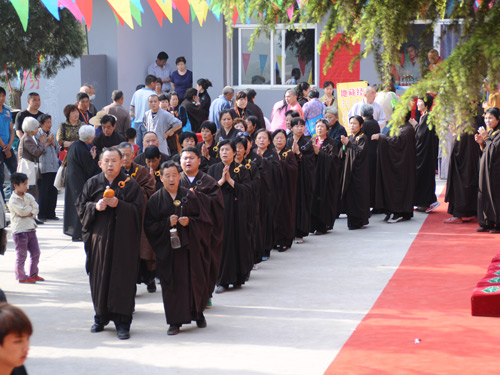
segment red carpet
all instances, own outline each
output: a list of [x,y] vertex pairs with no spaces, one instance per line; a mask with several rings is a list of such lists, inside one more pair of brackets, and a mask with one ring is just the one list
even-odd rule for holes
[[[500,320],[495,318],[471,316],[471,300],[472,290],[484,275],[492,259],[500,250],[500,234],[480,233],[475,232],[478,223],[456,224],[443,224],[443,219],[447,218],[447,204],[442,203],[440,207],[428,216],[400,266],[372,308],[354,332],[325,373],[329,375],[368,374],[386,375],[423,374],[477,375],[490,374],[500,374]],[[415,344],[417,338],[422,342]]]

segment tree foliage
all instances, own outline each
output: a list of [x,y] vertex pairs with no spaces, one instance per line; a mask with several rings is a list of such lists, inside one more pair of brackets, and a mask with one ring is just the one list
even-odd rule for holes
[[85,46],[85,37],[81,25],[71,14],[67,9],[60,9],[60,21],[56,20],[39,0],[31,0],[30,5],[28,26],[26,33],[14,8],[9,1],[0,1],[0,65],[3,78],[11,79],[17,76],[18,71],[30,71],[36,76],[41,75],[48,78],[55,76],[59,70],[72,64],[74,59],[78,58],[83,54]]
[[[427,22],[421,38],[428,38],[433,34],[436,23],[446,17],[453,24],[460,25],[460,41],[449,57],[432,72],[427,72],[419,82],[406,91],[396,109],[393,122],[400,125],[415,96],[422,96],[427,92],[437,94],[430,121],[443,136],[450,123],[459,134],[469,129],[467,124],[471,122],[482,94],[481,90],[484,77],[496,85],[500,80],[500,45],[495,41],[500,33],[500,0],[482,0],[476,9],[474,0],[313,0],[299,0],[300,8],[295,0],[211,0],[211,6],[221,6],[230,35],[235,9],[242,19],[255,19],[259,25],[251,41],[261,32],[273,29],[277,23],[285,23],[294,29],[294,24],[320,23],[324,25],[318,46],[318,53],[323,43],[334,43],[327,60],[327,65],[331,64],[336,52],[343,47],[349,48],[355,43],[363,42],[364,48],[360,55],[354,57],[353,61],[373,52],[381,81],[387,86],[391,81],[391,70],[395,62],[400,60],[398,54],[403,44],[407,41],[409,32],[415,21],[422,20]],[[292,5],[294,9],[293,16],[290,21],[287,11]],[[420,59],[424,60],[427,53],[421,53]],[[342,36],[334,40],[338,33]]]

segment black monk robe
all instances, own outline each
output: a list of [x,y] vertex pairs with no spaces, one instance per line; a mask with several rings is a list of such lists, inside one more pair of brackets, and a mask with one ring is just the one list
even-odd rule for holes
[[[222,253],[219,275],[217,282],[217,286],[242,285],[248,279],[254,263],[254,254],[250,237],[254,235],[248,229],[248,220],[251,210],[250,204],[251,186],[251,180],[247,169],[243,166],[238,168],[234,162],[229,167],[230,175],[235,182],[233,188],[229,183],[225,182],[221,187],[224,203],[224,229]],[[221,162],[210,167],[208,173],[211,176],[218,182],[221,178],[225,165]]]
[[328,229],[333,228],[335,220],[339,212],[339,201],[340,161],[338,157],[339,151],[336,141],[326,136],[316,157],[314,190],[312,208],[311,231],[326,232]]
[[210,266],[208,288],[210,292],[214,290],[219,273],[222,254],[222,250],[224,227],[224,202],[221,190],[216,180],[207,174],[200,171],[192,181],[183,172],[181,175],[180,186],[189,189],[193,189],[195,194],[199,199],[201,210],[205,210],[211,218],[213,222],[209,225],[210,233],[209,238],[202,238],[209,245],[210,253]]
[[373,119],[373,116],[365,116],[364,119],[363,128],[363,132],[366,136],[368,140],[368,155],[369,165],[370,187],[370,206],[375,208],[376,182],[376,176],[377,154],[377,141],[371,139],[372,135],[380,133],[380,127],[377,121]]
[[[87,258],[86,268],[90,278],[91,293],[96,315],[105,318],[110,315],[117,314],[131,317],[133,312],[139,261],[139,251],[140,247],[142,207],[144,199],[141,188],[134,179],[130,179],[125,173],[121,172],[110,185],[103,172],[89,179],[84,186],[83,191],[76,203],[77,210],[82,223],[82,230]],[[104,211],[97,211],[96,204],[103,196],[104,191],[108,185],[115,191],[115,195],[119,201],[118,205],[114,208],[108,206]]]
[[481,153],[480,146],[474,141],[474,134],[463,134],[459,137],[455,136],[452,150],[450,156],[447,185],[446,189],[445,202],[449,202],[448,209],[448,213],[456,217],[475,217],[477,213],[478,182],[479,174],[479,160]]
[[[209,289],[210,271],[210,252],[209,245],[210,233],[208,224],[212,222],[206,211],[200,210],[200,203],[196,194],[183,187],[179,186],[176,196],[175,201],[164,187],[151,196],[147,206],[144,224],[144,229],[157,257],[157,274],[160,279],[167,324],[181,325],[199,319],[209,300],[211,293]],[[173,249],[171,245],[170,234],[170,215],[185,216],[189,218],[188,226],[176,225],[181,244],[181,248]],[[174,205],[177,200],[180,206]]]
[[428,207],[437,200],[435,192],[436,188],[435,175],[436,177],[437,150],[438,140],[434,128],[430,129],[427,123],[428,114],[425,114],[420,117],[420,122],[415,126],[416,140],[416,186],[414,204],[415,206]]
[[483,227],[500,227],[500,130],[496,129],[489,132],[490,137],[485,142],[484,150],[480,159],[479,178],[478,207],[478,217],[479,225]]
[[342,212],[346,213],[348,217],[348,228],[355,229],[368,224],[370,213],[369,178],[368,149],[368,141],[366,136],[361,132],[355,136],[349,135],[349,142],[345,147],[345,151],[342,147],[340,154],[343,161],[343,173],[341,181],[341,202]]
[[415,190],[416,167],[415,144],[415,131],[411,124],[407,123],[400,128],[399,135],[391,137],[383,135],[379,135],[377,154],[376,197],[375,208],[382,209],[387,213],[393,213],[404,214],[405,219],[410,219],[413,215],[413,206]]
[[291,246],[294,238],[295,214],[296,195],[298,171],[298,166],[296,158],[293,152],[289,149],[283,148],[279,153],[282,178],[281,187],[277,195],[273,197],[277,202],[276,215],[274,221],[274,246],[283,248]]
[[[315,155],[312,145],[310,141],[310,137],[303,136],[297,141],[300,151],[300,155],[295,155],[298,166],[298,172],[296,198],[295,217],[295,236],[301,238],[306,236],[309,234],[311,226],[311,212],[313,188],[315,169]],[[293,137],[289,137],[287,141],[286,147],[291,149],[293,144]]]

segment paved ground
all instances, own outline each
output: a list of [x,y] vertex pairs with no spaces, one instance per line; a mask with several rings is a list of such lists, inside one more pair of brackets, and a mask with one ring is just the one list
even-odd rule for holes
[[[418,212],[413,220],[392,225],[383,222],[383,215],[373,216],[367,229],[348,232],[346,218],[337,220],[333,232],[323,236],[309,236],[303,245],[295,245],[285,253],[273,252],[270,260],[261,264],[259,269],[252,272],[250,281],[240,290],[227,292],[214,298],[214,307],[205,313],[209,327],[199,330],[195,324],[183,327],[180,335],[168,337],[160,291],[150,295],[143,284],[138,288],[131,340],[119,341],[111,324],[103,333],[91,334],[89,329],[93,321],[93,309],[84,265],[85,259],[83,244],[75,243],[62,234],[62,222],[51,222],[39,227],[38,236],[42,251],[40,273],[47,281],[32,285],[18,284],[14,277],[15,252],[10,236],[8,252],[0,260],[0,286],[6,293],[10,302],[23,308],[35,325],[31,351],[26,365],[31,375],[60,374],[154,374],[246,375],[283,374],[318,375],[323,373],[361,320],[371,307],[400,263],[427,215]],[[57,215],[62,217],[62,194]],[[438,192],[445,183],[438,182]]]

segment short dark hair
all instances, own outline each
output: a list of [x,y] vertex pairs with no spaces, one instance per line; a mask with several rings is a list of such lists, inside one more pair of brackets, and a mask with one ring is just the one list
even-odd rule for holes
[[236,100],[244,98],[247,98],[247,95],[245,91],[239,91],[236,96]]
[[491,114],[498,120],[500,120],[500,109],[496,107],[494,107],[487,109],[485,112],[485,114]]
[[261,129],[257,130],[255,134],[255,139],[259,134],[264,133],[266,134],[270,142],[272,141],[272,137],[270,133],[270,132],[265,129]]
[[282,129],[279,129],[275,130],[272,134],[272,138],[274,141],[275,136],[280,133],[282,133],[285,137],[286,139],[287,137],[287,135],[285,130]]
[[258,119],[257,117],[252,115],[253,116],[248,116],[246,119],[246,120],[251,122],[252,123],[254,127],[256,127],[258,123]]
[[76,98],[77,102],[79,102],[84,99],[86,98],[89,99],[89,95],[87,93],[83,92],[79,92],[78,94],[77,92]]
[[293,118],[301,117],[300,116],[300,115],[297,111],[291,110],[289,110],[285,112],[285,117],[289,115]]
[[424,103],[426,107],[430,110],[433,104],[434,97],[432,95],[427,93],[423,97],[419,97]]
[[297,118],[293,118],[291,122],[291,126],[292,128],[297,125],[305,125],[305,123],[304,119],[303,119],[299,117]]
[[145,159],[151,160],[152,159],[161,158],[161,154],[157,146],[151,145],[152,146],[148,146],[144,151]]
[[360,125],[363,125],[364,121],[363,117],[362,117],[358,115],[354,115],[356,116],[351,116],[349,119],[349,123],[351,119],[354,118],[358,121]]
[[145,84],[146,86],[150,86],[152,83],[156,81],[156,76],[152,75],[147,75],[145,79]]
[[163,51],[162,51],[158,53],[157,58],[159,60],[168,60],[169,57],[167,53]]
[[30,100],[34,97],[40,97],[40,95],[36,92],[30,92],[27,96],[28,101]]
[[323,89],[328,87],[331,86],[334,88],[335,88],[335,86],[333,82],[331,81],[325,81],[323,87]]
[[228,145],[232,148],[235,153],[236,151],[236,145],[233,141],[228,139],[225,139],[219,142],[219,151],[221,150],[222,146]]
[[137,136],[137,132],[136,129],[135,129],[131,127],[131,128],[126,129],[125,134],[125,135],[128,141],[129,140],[133,139]]
[[123,92],[120,90],[114,90],[112,93],[111,98],[113,101],[117,101],[121,99],[123,96]]
[[182,171],[182,169],[180,165],[176,162],[172,160],[168,160],[161,164],[160,168],[161,170],[162,176],[163,174],[165,169],[172,168],[170,167],[175,167],[180,174]]
[[208,87],[212,87],[212,83],[208,79],[200,78],[202,79],[198,79],[197,84],[201,86],[205,91],[206,89],[207,91]]
[[157,98],[161,101],[162,101],[166,100],[169,101],[169,99],[166,94],[162,94]]
[[254,99],[255,98],[257,94],[255,90],[251,88],[249,88],[245,90],[246,94],[247,94],[247,98],[249,101]]
[[12,187],[16,186],[14,185],[19,185],[24,182],[28,180],[28,179],[27,175],[23,173],[15,172],[16,173],[12,173],[10,179]]
[[40,124],[44,124],[48,119],[51,119],[51,115],[47,114],[43,114],[41,115],[37,118],[37,119]]
[[33,328],[31,323],[29,319],[24,312],[20,309],[16,307],[5,302],[1,302],[0,305],[0,346],[2,346],[4,342],[5,337],[11,333],[20,334],[26,334],[29,336],[31,336],[33,332]]
[[6,95],[6,90],[2,87],[0,87],[0,94],[2,94]]
[[233,128],[236,124],[240,123],[243,124],[244,129],[246,132],[247,128],[247,125],[244,119],[242,118],[237,118],[233,119]]
[[192,152],[197,155],[198,158],[202,157],[201,156],[199,150],[195,147],[190,146],[183,149],[180,154],[182,156],[183,153],[186,152]]
[[217,131],[217,127],[215,123],[211,121],[204,121],[201,125],[200,130],[201,130],[205,128],[209,130],[212,134],[215,134]]
[[193,88],[190,88],[186,90],[184,98],[185,99],[189,100],[187,101],[192,101],[194,97],[198,94],[197,90]]
[[181,57],[176,58],[175,64],[177,65],[180,62],[184,62],[182,63],[186,64],[186,60],[184,56],[179,56]]
[[177,92],[175,91],[170,91],[167,95],[167,99],[168,99],[170,103],[172,96],[177,96],[178,99],[179,97],[179,96]]
[[63,112],[65,116],[67,121],[69,121],[69,117],[70,113],[74,111],[78,111],[78,107],[74,104],[69,104],[65,106]]
[[234,120],[234,118],[233,111],[230,109],[225,109],[221,111],[219,117],[219,121],[221,121],[223,115],[226,114],[230,114],[232,120]]
[[180,142],[181,146],[185,139],[193,138],[195,142],[196,145],[197,141],[197,138],[196,133],[195,133],[191,131],[187,131],[185,132],[181,132],[179,135],[179,144]]
[[235,151],[236,149],[236,145],[240,143],[242,144],[245,149],[247,149],[248,143],[246,137],[237,137],[232,140],[232,144],[233,142],[235,146]]
[[113,127],[116,126],[116,120],[114,116],[110,115],[104,115],[101,119],[100,121],[101,125],[105,124],[109,122],[110,122]]
[[156,83],[164,84],[163,83],[163,82],[162,78],[158,77],[156,79]]
[[319,98],[319,91],[318,91],[315,89],[314,89],[310,91],[308,95],[309,98]]

